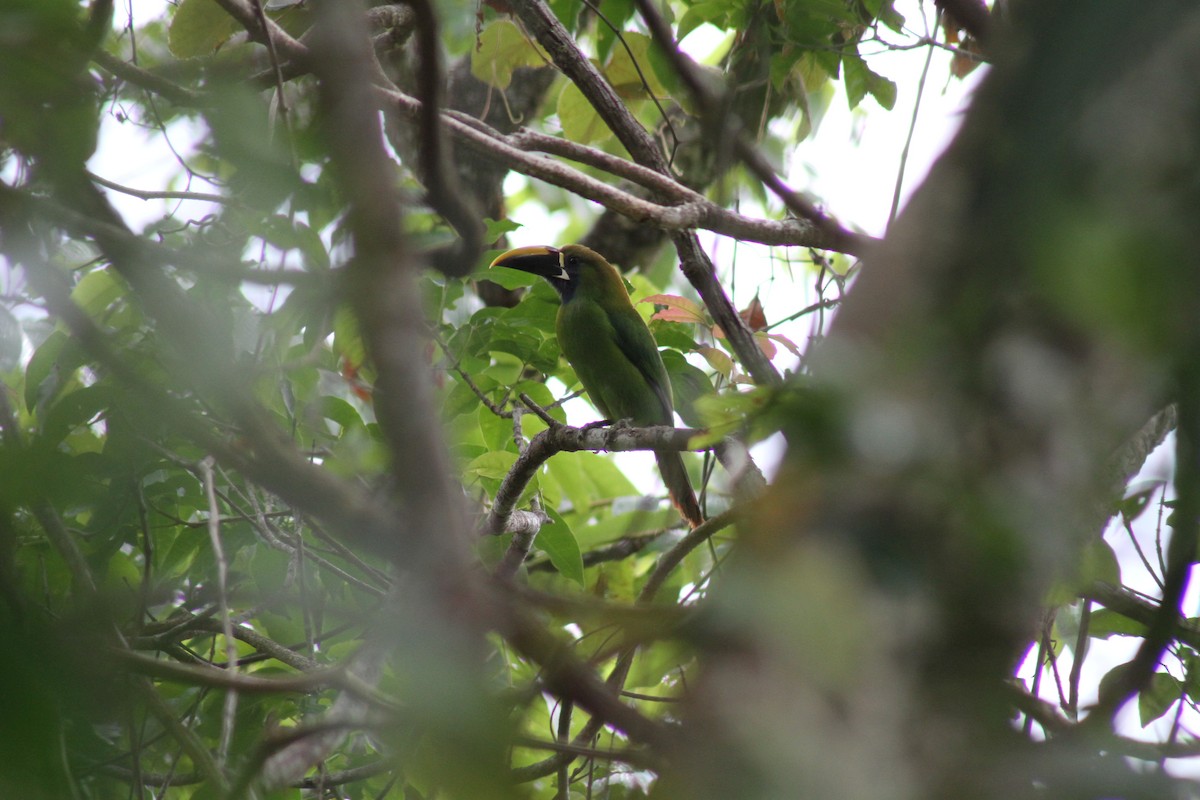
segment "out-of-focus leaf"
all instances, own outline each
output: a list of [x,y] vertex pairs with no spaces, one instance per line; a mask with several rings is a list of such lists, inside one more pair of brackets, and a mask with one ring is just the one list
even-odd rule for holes
[[316,411],[324,418],[331,420],[339,425],[343,430],[356,429],[362,429],[364,424],[360,414],[351,404],[343,399],[331,395],[321,396],[316,405]]
[[217,3],[212,0],[182,0],[176,8],[168,30],[168,47],[174,56],[183,59],[210,55],[231,38],[240,28],[239,24]]
[[1164,715],[1177,702],[1181,700],[1182,692],[1182,686],[1180,681],[1172,675],[1162,672],[1156,672],[1151,679],[1149,685],[1140,692],[1138,698],[1139,720],[1143,727]]
[[1088,627],[1088,636],[1095,638],[1108,638],[1114,635],[1135,636],[1143,636],[1146,631],[1145,625],[1106,608],[1101,608],[1093,611],[1090,616]]
[[5,306],[0,306],[0,372],[7,372],[18,366],[22,349],[22,332],[20,324],[14,315]]

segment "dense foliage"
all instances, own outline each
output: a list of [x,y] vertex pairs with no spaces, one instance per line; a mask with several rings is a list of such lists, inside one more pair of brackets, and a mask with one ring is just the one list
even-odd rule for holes
[[[1194,797],[1200,627],[1185,602],[1200,516],[1200,288],[1197,284],[1196,13],[1187,3],[1017,3],[1004,14],[971,0],[903,4],[897,0],[502,0],[387,3],[185,0],[150,11],[105,0],[0,0],[0,795],[25,798],[446,797]],[[486,266],[513,241],[534,242],[544,229],[599,250],[618,266],[661,348],[684,430],[566,425],[595,419],[555,339],[556,294],[534,276]],[[834,102],[877,115],[912,107],[921,86],[956,79],[992,64],[958,138],[881,242],[832,217],[780,176]],[[688,530],[644,461],[612,452],[681,448],[709,520]],[[1174,429],[1175,482],[1128,483]],[[905,49],[940,54],[909,86],[875,59]],[[170,151],[152,186],[125,186],[104,171]]]

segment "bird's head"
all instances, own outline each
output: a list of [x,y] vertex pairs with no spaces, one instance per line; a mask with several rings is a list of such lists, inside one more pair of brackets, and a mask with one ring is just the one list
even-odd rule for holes
[[501,266],[523,271],[543,277],[555,288],[564,303],[569,301],[582,286],[592,291],[611,290],[615,287],[624,292],[624,284],[617,270],[596,252],[582,245],[574,244],[559,248],[544,246],[530,246],[517,248],[504,253],[493,261],[489,267]]

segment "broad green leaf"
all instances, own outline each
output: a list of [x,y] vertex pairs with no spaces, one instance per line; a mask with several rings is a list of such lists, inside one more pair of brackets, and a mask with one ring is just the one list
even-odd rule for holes
[[515,463],[518,454],[508,451],[489,451],[472,460],[466,467],[465,472],[469,475],[496,480],[502,480]]
[[1149,486],[1133,493],[1119,501],[1116,507],[1116,512],[1120,514],[1126,523],[1136,520],[1146,509],[1151,499],[1164,485],[1164,481],[1153,481]]
[[865,61],[856,54],[847,53],[843,57],[844,81],[850,108],[856,108],[868,92],[885,109],[890,110],[894,107],[897,95],[897,88],[895,83],[871,70]]
[[542,525],[534,544],[546,554],[559,573],[583,586],[584,582],[583,562],[578,542],[568,525],[554,509],[546,509],[546,513],[550,516],[552,522]]
[[535,337],[526,337],[526,341],[535,346],[534,350],[528,352],[496,351],[492,353],[495,362],[486,369],[483,374],[494,379],[499,386],[511,386],[517,383],[525,367],[526,362],[532,360],[535,354],[540,347],[541,341]]
[[471,72],[479,80],[501,90],[506,89],[510,84],[513,72],[520,67],[536,67],[548,64],[550,60],[541,47],[521,31],[513,22],[506,20],[497,20],[488,24],[479,36],[477,46],[471,51]]
[[604,75],[609,82],[624,99],[647,99],[650,95],[647,90],[656,97],[663,98],[667,96],[667,90],[655,73],[651,63],[650,53],[654,46],[652,39],[645,34],[628,32],[621,34],[626,46],[618,43],[613,49],[610,61],[604,69]]
[[857,55],[845,54],[842,60],[844,75],[844,83],[850,109],[856,108],[868,92],[869,71],[863,59]]
[[1080,579],[1084,586],[1097,581],[1101,581],[1115,585],[1120,585],[1120,567],[1116,556],[1110,544],[1102,538],[1096,537],[1090,541],[1083,551],[1080,566]]
[[1149,685],[1140,692],[1138,698],[1139,720],[1143,727],[1162,716],[1182,697],[1182,684],[1178,679],[1168,673],[1156,672],[1151,679]]
[[696,28],[703,24],[707,23],[722,29],[737,27],[732,15],[736,13],[737,5],[725,0],[701,0],[690,5],[680,20],[677,31],[677,38],[681,40]]
[[485,406],[480,403],[476,415],[485,445],[489,450],[498,451],[504,450],[515,451],[515,445],[513,423],[511,419],[498,416]]
[[608,138],[613,134],[589,102],[575,85],[571,83],[564,87],[558,99],[556,111],[565,137],[572,141],[583,144],[595,144]]
[[[596,51],[599,58],[607,62],[615,49],[620,49],[619,39],[630,36],[628,31],[624,30],[633,14],[634,8],[633,0],[604,0],[604,24],[600,25],[596,33]],[[665,8],[665,4],[661,4],[659,8]]]
[[584,475],[590,483],[598,498],[611,498],[628,495],[633,495],[638,493],[634,485],[624,473],[619,469],[611,458],[599,454],[588,452],[582,452],[578,454]]
[[581,461],[578,457],[582,453],[560,453],[546,462],[547,473],[558,485],[562,493],[571,504],[572,510],[582,515],[586,513],[594,497],[591,486],[584,474]]
[[199,551],[201,542],[208,542],[199,530],[185,530],[176,537],[158,567],[157,574],[159,578],[179,576],[187,574]]
[[99,269],[86,274],[72,290],[71,297],[89,316],[96,318],[120,297],[124,295],[126,290],[124,282],[112,269]]
[[[498,220],[488,218],[484,220],[486,232],[485,237],[486,241],[492,242],[504,235],[522,227],[522,224],[513,220],[507,218]],[[490,263],[491,259],[486,263]]]
[[896,103],[898,90],[895,82],[869,70],[868,91],[881,107],[889,111],[893,109]]
[[113,393],[111,384],[101,383],[79,388],[63,396],[49,408],[42,421],[42,434],[48,442],[58,443],[76,426],[86,424],[92,420],[112,403]]
[[174,56],[183,59],[211,55],[241,29],[237,22],[214,0],[182,0],[176,8],[168,30],[168,47]]
[[360,414],[351,404],[342,398],[327,395],[320,397],[316,404],[316,411],[324,418],[331,420],[341,426],[343,432],[350,429],[362,429],[364,424]]
[[1146,632],[1146,626],[1125,616],[1106,608],[1101,608],[1093,611],[1090,616],[1088,627],[1088,636],[1095,638],[1108,638],[1114,635],[1133,636],[1143,636]]
[[[55,329],[34,352],[26,368],[25,375],[25,406],[31,413],[35,410],[40,400],[49,399],[48,395],[56,391],[61,380],[55,373],[58,367],[59,357],[71,340],[65,331]],[[48,381],[47,386],[42,385]]]
[[670,378],[676,411],[685,424],[691,427],[703,427],[704,421],[694,405],[700,398],[713,393],[713,387],[709,378],[704,372],[687,361],[682,354],[672,350],[663,350],[662,357]]
[[[488,280],[498,284],[506,289],[511,290],[532,286],[541,279],[536,275],[507,267],[498,267],[480,270],[471,275],[471,280]],[[487,253],[487,264],[503,253],[499,249]]]

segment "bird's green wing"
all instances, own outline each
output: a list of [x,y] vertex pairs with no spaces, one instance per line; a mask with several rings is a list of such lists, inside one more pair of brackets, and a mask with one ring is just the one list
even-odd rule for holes
[[649,387],[653,390],[661,411],[661,417],[654,420],[636,420],[643,424],[673,424],[673,404],[669,379],[655,340],[645,323],[635,309],[630,308],[627,313],[612,314],[616,344],[625,356],[637,369]]

